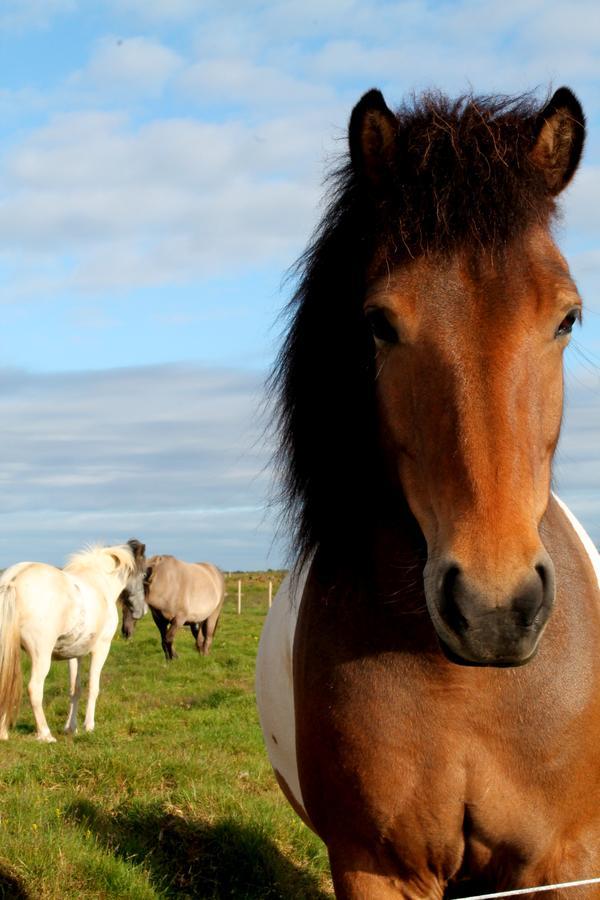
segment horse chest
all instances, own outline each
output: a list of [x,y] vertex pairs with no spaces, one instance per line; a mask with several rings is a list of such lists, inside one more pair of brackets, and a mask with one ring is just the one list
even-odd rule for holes
[[[470,877],[509,862],[512,868],[559,853],[555,829],[562,806],[585,803],[572,772],[577,771],[581,747],[566,712],[569,705],[569,683],[550,690],[545,684],[543,659],[524,670],[473,670],[446,664],[432,644],[431,655],[416,656],[405,649],[389,651],[389,627],[369,636],[369,653],[358,652],[356,633],[345,643],[337,626],[337,641],[322,614],[318,623],[312,622],[310,648],[302,642],[302,621],[297,635],[296,686],[299,769],[302,792],[309,816],[324,839],[338,840],[342,821],[366,843],[385,844],[414,869],[433,868],[449,878],[464,870]],[[585,775],[595,791],[600,787],[600,753],[596,772]],[[597,841],[600,829],[591,806],[588,816]],[[563,739],[555,739],[559,721],[564,729]],[[576,719],[582,715],[582,703],[575,705]],[[380,653],[371,652],[380,638]]]

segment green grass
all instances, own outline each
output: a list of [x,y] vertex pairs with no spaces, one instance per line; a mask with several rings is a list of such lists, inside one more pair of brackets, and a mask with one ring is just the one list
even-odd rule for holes
[[236,614],[237,576],[229,578],[228,596],[209,658],[202,658],[196,653],[189,629],[184,629],[175,640],[180,659],[165,663],[157,630],[149,615],[139,623],[131,643],[116,637],[103,673],[94,734],[62,735],[67,706],[67,664],[55,662],[46,683],[45,711],[58,743],[48,746],[35,741],[33,718],[26,696],[9,742],[0,745],[0,897],[57,898],[242,898],[325,898],[332,895],[323,845],[296,817],[277,787],[264,750],[255,707],[253,682],[256,648],[267,605],[266,576],[244,575],[243,612]]

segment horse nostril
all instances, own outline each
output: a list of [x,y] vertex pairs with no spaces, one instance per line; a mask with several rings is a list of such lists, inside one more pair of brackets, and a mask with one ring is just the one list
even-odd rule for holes
[[548,568],[545,564],[539,564],[534,567],[541,581],[542,585],[543,593],[545,594],[551,582],[551,577]]
[[541,611],[546,607],[552,588],[552,578],[546,566],[538,563],[535,567],[536,575],[532,575],[528,583],[513,602],[513,610],[520,625],[529,628],[535,625]]
[[462,633],[467,630],[468,626],[467,620],[461,612],[457,601],[458,583],[461,572],[460,568],[456,565],[450,565],[443,576],[441,588],[440,607],[439,612],[446,623],[455,633]]

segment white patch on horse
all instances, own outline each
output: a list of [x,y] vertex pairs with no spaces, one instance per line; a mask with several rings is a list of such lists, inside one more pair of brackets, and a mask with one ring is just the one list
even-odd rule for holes
[[599,589],[600,587],[600,555],[594,543],[579,521],[563,501],[557,495],[553,493],[554,498],[562,509],[578,536],[588,556],[596,574],[598,581]]
[[256,674],[256,693],[259,716],[269,758],[274,769],[284,779],[299,807],[304,808],[298,773],[296,742],[293,674],[293,646],[298,613],[310,567],[308,563],[296,576],[288,574],[282,583],[267,617],[261,636],[258,650]]

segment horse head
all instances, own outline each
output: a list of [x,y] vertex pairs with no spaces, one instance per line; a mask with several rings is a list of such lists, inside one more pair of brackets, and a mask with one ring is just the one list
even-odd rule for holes
[[120,598],[123,606],[123,614],[122,633],[127,638],[132,635],[135,621],[143,617],[146,611],[144,588],[144,581],[146,570],[145,545],[136,539],[130,539],[126,545],[132,552],[134,567],[129,576]]
[[[549,232],[554,197],[565,187],[577,167],[584,139],[584,115],[574,95],[562,88],[536,117],[524,118],[516,129],[514,113],[497,116],[473,101],[459,109],[437,109],[420,125],[429,128],[428,142],[417,141],[418,122],[406,129],[375,90],[366,95],[353,112],[350,127],[351,159],[358,179],[366,185],[384,238],[372,250],[363,308],[373,339],[378,433],[388,475],[400,488],[428,544],[424,584],[428,610],[442,646],[455,661],[484,665],[521,665],[533,657],[555,601],[554,568],[540,538],[540,524],[549,500],[552,459],[559,435],[563,401],[563,356],[573,325],[581,317],[581,302],[567,266]],[[392,194],[421,217],[421,234],[406,234],[407,254],[399,261],[390,247]],[[418,190],[429,191],[431,206],[416,205],[410,195]],[[428,233],[427,216],[444,221]],[[459,190],[472,209],[460,209]],[[395,239],[402,241],[402,212]],[[419,144],[421,157],[415,160],[414,145]]]
[[119,600],[121,601],[122,615],[121,634],[127,641],[132,637],[135,629],[135,621],[129,601],[129,592],[125,588],[121,593]]

